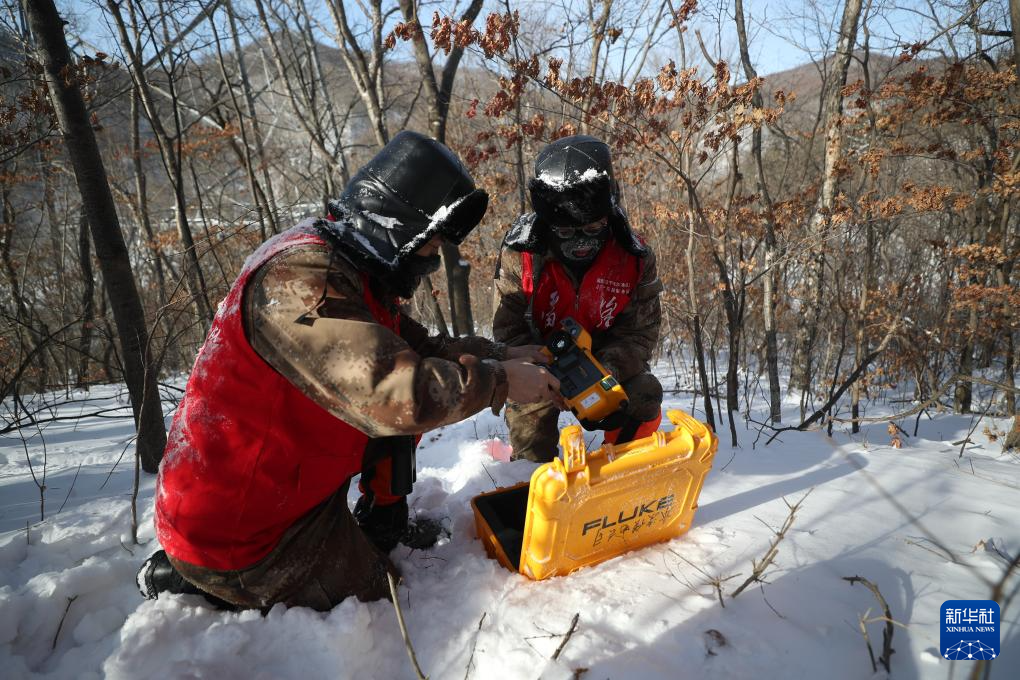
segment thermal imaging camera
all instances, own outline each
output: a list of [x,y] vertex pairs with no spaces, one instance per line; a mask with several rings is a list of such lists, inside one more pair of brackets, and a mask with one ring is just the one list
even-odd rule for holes
[[560,392],[575,415],[580,419],[599,421],[627,406],[627,396],[622,386],[594,357],[591,351],[592,340],[590,334],[575,320],[569,317],[562,320],[560,328],[549,336],[542,351],[550,358],[549,370],[560,382]]

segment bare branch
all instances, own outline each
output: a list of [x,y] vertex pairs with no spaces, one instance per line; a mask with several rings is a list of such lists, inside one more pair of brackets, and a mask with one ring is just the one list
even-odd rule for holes
[[395,579],[391,573],[387,571],[387,578],[389,583],[391,598],[395,611],[398,623],[408,656],[416,673],[419,680],[428,680],[427,676],[423,673],[417,660],[415,652],[411,644],[409,636],[404,620],[399,601]]
[[813,489],[807,492],[797,503],[792,505],[784,498],[784,502],[790,510],[781,528],[775,532],[775,537],[763,556],[761,560],[752,560],[753,569],[751,575],[734,591],[730,594],[730,598],[735,598],[749,586],[755,582],[764,583],[763,577],[765,572],[774,561],[778,553],[779,544],[785,537],[788,530],[792,527],[798,511]]
[[554,660],[558,659],[561,653],[571,638],[576,629],[579,619],[579,613],[575,613],[572,619],[570,628],[564,637],[562,641],[551,657]]
[[[894,622],[888,604],[877,586],[865,578],[858,576],[852,577],[843,577],[843,580],[847,581],[852,585],[860,583],[868,588],[873,594],[883,609],[884,617],[877,620],[885,621],[886,625],[883,630],[883,644],[882,653],[878,660],[888,673],[891,669],[891,657],[895,650],[891,647],[894,628]],[[867,619],[867,612],[860,620],[860,627],[864,636],[872,662],[873,671],[877,671],[877,667],[865,624],[875,619]]]

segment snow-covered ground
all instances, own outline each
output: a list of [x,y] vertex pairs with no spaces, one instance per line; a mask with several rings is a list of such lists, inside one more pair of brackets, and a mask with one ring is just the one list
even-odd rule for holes
[[[918,435],[903,438],[903,449],[892,448],[885,424],[868,426],[860,435],[786,432],[766,448],[754,428],[739,431],[742,448],[731,449],[726,428],[692,528],[686,536],[562,577],[534,583],[489,561],[476,537],[469,501],[475,494],[528,479],[534,464],[495,462],[489,440],[506,437],[505,423],[488,413],[426,435],[419,453],[419,478],[412,500],[417,511],[448,517],[453,535],[431,552],[394,551],[406,579],[400,596],[410,636],[422,668],[430,678],[794,678],[857,679],[873,675],[859,620],[882,615],[873,593],[842,578],[859,575],[878,586],[895,620],[891,678],[968,678],[971,662],[943,660],[939,652],[939,606],[949,599],[986,599],[1020,545],[1020,460],[1002,454],[984,431],[986,424],[1005,431],[1007,421],[984,420],[959,456],[973,419],[943,414],[921,419]],[[391,603],[346,601],[328,614],[279,606],[268,613],[220,613],[195,596],[169,596],[147,603],[136,592],[134,577],[141,560],[157,548],[152,525],[153,478],[143,474],[139,503],[139,546],[131,543],[131,422],[110,412],[77,420],[52,421],[0,437],[0,676],[72,678],[414,678]],[[1013,602],[1002,622],[1002,651],[992,668],[992,678],[1020,678],[1020,603]],[[754,585],[734,599],[728,594],[749,575],[789,512],[809,491],[763,585]],[[91,413],[124,403],[123,392],[111,387],[94,391],[39,418]],[[866,626],[877,655],[881,653],[883,621]],[[740,575],[723,583],[725,607],[721,606],[710,580]],[[39,483],[45,467],[45,519],[41,520]],[[681,395],[665,406],[690,409],[690,395]],[[576,613],[576,631],[565,639]],[[913,417],[902,424],[912,435]],[[1005,591],[1015,594],[1019,577]]]

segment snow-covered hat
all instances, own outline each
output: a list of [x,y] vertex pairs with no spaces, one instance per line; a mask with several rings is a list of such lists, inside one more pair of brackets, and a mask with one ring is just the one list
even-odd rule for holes
[[535,161],[535,176],[528,182],[533,209],[544,222],[555,225],[578,226],[594,222],[610,214],[616,191],[616,185],[613,175],[610,149],[604,142],[587,135],[575,135],[556,140],[542,149]]
[[404,262],[437,234],[453,244],[460,244],[482,219],[488,205],[488,195],[484,190],[476,189],[473,180],[457,156],[444,145],[420,133],[402,130],[352,178],[339,198],[328,204],[331,221],[324,226],[332,236],[353,251],[354,258],[373,275],[390,281],[399,273]]
[[505,246],[515,251],[541,253],[547,249],[550,226],[583,226],[607,216],[612,235],[624,249],[633,254],[642,257],[649,251],[633,231],[626,213],[619,201],[618,187],[613,173],[610,148],[603,141],[589,135],[575,135],[556,140],[542,149],[535,162],[535,175],[528,184],[534,212],[519,216],[513,224],[504,239]]

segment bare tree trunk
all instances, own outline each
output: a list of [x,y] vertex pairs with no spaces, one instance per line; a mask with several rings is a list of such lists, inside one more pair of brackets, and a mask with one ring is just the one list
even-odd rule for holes
[[[1016,407],[1016,399],[1014,394],[1010,392],[1007,407],[1011,409],[1014,417],[1011,429],[1007,435],[1004,444],[1004,450],[1013,450],[1020,449],[1020,412]],[[1011,387],[1015,387],[1015,381],[1013,376],[1016,369],[1015,348],[1014,332],[1009,331],[1007,339],[1007,355],[1005,365],[1008,377],[1007,384]]]
[[[296,118],[312,143],[312,147],[327,167],[332,167],[339,155],[342,172],[346,184],[347,171],[346,160],[339,142],[336,151],[326,148],[325,137],[312,103],[305,96],[303,102],[299,101],[297,88],[293,84],[287,64],[277,38],[270,25],[263,0],[255,0],[260,22],[269,44],[273,60]],[[267,65],[265,68],[268,80],[269,69]],[[262,59],[265,63],[264,51]],[[342,132],[338,130],[338,135]]]
[[449,330],[442,309],[437,300],[437,293],[430,275],[426,275],[424,279],[425,283],[425,290],[419,289],[418,294],[424,297],[425,301],[425,305],[435,323],[438,332],[442,335],[449,335]]
[[147,182],[142,161],[142,151],[139,127],[140,109],[141,102],[137,85],[133,85],[132,90],[131,115],[132,126],[131,131],[131,143],[136,195],[136,206],[137,214],[145,235],[147,247],[153,260],[153,265],[156,276],[160,306],[165,307],[169,302],[168,298],[161,246],[154,232],[149,214],[147,190]]
[[704,405],[708,426],[714,431],[715,427],[713,407],[711,401],[711,391],[707,374],[701,324],[701,319],[697,299],[695,281],[694,252],[695,245],[694,218],[688,214],[686,222],[689,230],[689,239],[686,254],[688,281],[688,297],[690,306],[691,324],[695,348],[695,358],[704,396]]
[[811,355],[822,308],[825,278],[825,242],[829,220],[835,205],[837,179],[836,165],[842,155],[843,135],[842,125],[843,95],[850,60],[855,42],[862,5],[862,0],[846,0],[832,70],[824,86],[822,116],[825,132],[824,170],[820,192],[808,225],[809,238],[813,241],[805,272],[803,284],[808,289],[801,312],[802,320],[797,332],[794,355],[792,360],[790,388],[805,392],[810,389],[811,371]]
[[470,275],[471,267],[469,262],[461,257],[459,248],[452,244],[445,242],[441,246],[442,257],[447,278],[454,336],[465,336],[474,335],[474,326],[472,310],[470,300]]
[[[17,320],[18,326],[17,332],[19,350],[27,340],[29,350],[23,354],[29,359],[35,361],[40,370],[40,385],[45,385],[47,381],[47,363],[43,355],[49,342],[49,334],[43,323],[37,329],[33,317],[33,312],[29,307],[22,290],[22,284],[12,254],[12,247],[17,214],[10,195],[11,184],[3,181],[0,185],[0,261],[11,290],[12,316]],[[15,376],[10,383],[2,385],[0,396],[5,399],[12,389],[18,389],[17,382],[21,376]],[[6,308],[8,301],[4,301],[2,309]],[[27,338],[22,337],[23,328]]]
[[[976,302],[971,301],[965,332],[961,333],[959,353],[960,355],[958,372],[964,376],[973,376],[975,339],[978,326],[978,316]],[[957,413],[965,414],[971,412],[973,397],[973,387],[970,381],[964,380],[958,382],[954,390],[954,408]],[[982,206],[985,202],[978,200],[978,216],[969,241],[974,244],[977,240],[976,235],[979,231],[984,221],[981,216],[983,213]],[[968,279],[968,284],[975,285],[979,281],[972,275]]]
[[[39,317],[32,302],[32,295],[26,295],[19,269],[13,258],[12,249],[17,213],[10,194],[10,183],[0,181],[0,259],[11,289],[12,300],[14,308],[13,313],[18,325],[26,334],[30,349],[29,354],[35,357],[39,372],[38,387],[43,390],[49,383],[50,364],[46,361],[45,354],[49,354],[55,366],[59,366],[59,362],[54,354],[49,330],[44,320]],[[12,175],[17,175],[17,164],[15,164]]]
[[1004,445],[1004,451],[1012,451],[1020,449],[1020,413],[1014,416],[1012,427],[1005,440]]
[[272,234],[278,234],[280,230],[276,221],[276,201],[264,148],[264,139],[259,124],[251,83],[249,78],[243,50],[240,43],[236,19],[232,4],[228,1],[226,5],[228,18],[230,25],[232,39],[247,112],[249,118],[255,145],[256,157],[262,177],[262,189],[264,194],[266,215]]
[[[601,13],[597,18],[594,13],[594,2],[588,2],[589,16],[589,25],[591,29],[591,52],[589,66],[589,73],[592,78],[598,80],[598,62],[602,45],[605,39],[606,30],[612,6],[614,0],[601,0]],[[580,133],[590,135],[589,112],[591,108],[593,94],[589,94],[582,103]]]
[[[759,125],[752,130],[752,153],[757,173],[757,186],[765,205],[765,254],[764,258],[765,274],[763,281],[763,308],[762,313],[766,339],[766,361],[769,384],[770,418],[773,423],[781,423],[781,394],[778,369],[778,345],[775,315],[775,286],[776,278],[774,270],[777,260],[776,226],[774,216],[774,207],[765,176],[762,154],[762,133]],[[758,77],[750,59],[742,4],[742,0],[736,0],[735,13],[741,59],[746,79],[750,82]],[[756,109],[764,108],[760,89],[755,87],[752,97],[752,106]]]
[[[140,48],[136,48],[128,34],[117,0],[106,0],[117,27],[122,47],[129,61],[129,66],[140,97],[158,144],[165,171],[174,191],[176,224],[185,256],[185,281],[203,328],[203,332],[207,332],[212,319],[212,309],[205,289],[204,278],[187,218],[179,140],[175,146],[162,123],[150,89],[148,79],[141,62]],[[173,101],[173,111],[179,134],[179,111],[173,91],[173,84],[171,79],[171,97]],[[136,40],[140,43],[136,24],[135,27]],[[129,4],[129,10],[133,11],[133,7]]]
[[137,453],[146,472],[156,472],[166,441],[166,435],[157,388],[157,368],[151,363],[145,319],[104,166],[81,94],[76,83],[69,83],[66,78],[73,65],[63,32],[63,23],[52,0],[36,0],[27,4],[27,13],[43,65],[50,93],[92,234],[120,340],[125,378],[130,395],[137,428]]
[[[198,293],[196,300],[204,333],[209,331],[215,311],[209,297],[208,290],[187,212],[188,208],[185,187],[184,153],[183,149],[184,135],[178,91],[175,75],[175,57],[168,49],[166,58],[170,64],[163,67],[167,79],[167,89],[171,106],[171,117],[174,127],[173,144],[168,143],[171,138],[167,137],[166,147],[169,151],[169,160],[172,171],[170,178],[174,192],[176,221],[180,238],[185,250],[186,273]],[[163,34],[163,45],[172,45],[173,41],[168,24],[170,13],[164,7],[165,0],[156,0],[159,11],[159,25]],[[143,105],[145,100],[143,87]],[[156,113],[154,106],[151,112]],[[203,225],[207,228],[203,217]]]
[[[315,35],[304,0],[296,0],[299,19],[303,18],[304,28],[300,32],[314,72],[314,76],[325,104],[328,128],[335,135],[334,156],[339,162],[341,187],[346,185],[350,178],[350,173],[346,150],[344,146],[343,137],[350,111],[350,107],[342,120],[337,118],[336,112],[330,94],[330,88],[326,80],[319,53],[319,46],[313,36]],[[326,176],[327,186],[326,193],[329,197],[336,195],[331,171]],[[331,170],[334,165],[328,164]]]
[[20,282],[11,252],[16,218],[15,211],[10,199],[10,185],[5,183],[0,189],[0,204],[2,204],[2,225],[0,225],[0,258],[10,286],[16,315],[27,321],[28,313],[24,299],[22,295]]
[[399,4],[405,23],[411,27],[411,40],[418,69],[420,73],[428,107],[429,128],[431,136],[438,141],[443,142],[445,138],[445,117],[437,83],[428,46],[425,40],[423,29],[418,19],[416,0],[399,0]]
[[[869,301],[870,290],[875,286],[874,275],[875,236],[873,223],[866,226],[865,263],[864,281],[862,282],[855,323],[855,340],[854,361],[858,362],[871,351],[865,332],[866,328],[866,318]],[[862,379],[854,382],[851,392],[851,398],[852,432],[856,434],[860,429],[860,424],[856,421],[860,414],[860,404],[864,388],[862,384]]]
[[95,314],[94,281],[87,215],[83,208],[79,225],[79,263],[81,271],[83,289],[82,294],[82,328],[79,343],[79,357],[76,380],[76,386],[83,387],[88,384],[88,364]]
[[[515,117],[514,122],[518,132],[515,143],[515,170],[518,192],[519,214],[527,213],[527,201],[526,190],[527,184],[523,151],[522,118],[522,110],[521,97],[516,97],[515,102]],[[514,44],[515,58],[520,59],[517,43],[515,39]],[[510,14],[509,0],[504,0],[507,14]]]
[[[53,250],[54,266],[57,280],[56,284],[57,290],[49,292],[58,307],[59,327],[64,328],[70,324],[69,307],[67,296],[67,286],[66,267],[62,234],[64,226],[56,215],[53,182],[54,166],[44,156],[42,149],[37,149],[37,157],[43,184],[43,205],[50,234],[51,246]],[[69,377],[71,373],[70,344],[65,342],[62,346],[62,361],[57,363],[57,373],[62,376],[61,383],[69,387]]]
[[[1014,334],[1012,330],[1007,330],[1006,335],[1006,353],[1004,361],[1005,384],[1011,388],[1015,388],[1016,356]],[[1017,415],[1016,393],[1008,390],[1004,400],[1005,412],[1010,415]]]
[[[383,21],[381,6],[381,0],[369,0],[368,5],[371,9],[371,18],[373,22],[370,54],[366,55],[364,50],[357,41],[349,23],[344,0],[327,0],[334,21],[338,46],[343,60],[365,106],[377,142],[381,147],[389,141],[389,135],[385,117],[385,102],[382,95],[383,65],[382,25]],[[256,0],[257,4],[261,4],[261,0]]]
[[[1020,78],[1020,0],[1010,0],[1009,4],[1013,47],[1014,66],[1018,78]],[[1007,335],[1007,352],[1005,366],[1007,377],[1007,385],[1015,386],[1016,357],[1015,342],[1015,334],[1010,330]],[[1013,440],[1013,447],[1020,447],[1020,413],[1018,413],[1015,393],[1009,393],[1007,397],[1007,407],[1014,415],[1014,421],[1010,436]],[[1007,218],[1003,232],[1004,253],[1010,253],[1012,240],[1009,220]],[[1004,283],[1009,281],[1013,272],[1013,265],[1011,261],[1007,269],[1003,270]],[[1011,207],[1008,203],[1004,209],[1009,216]],[[1019,161],[1020,157],[1014,157],[1014,168]]]
[[[238,128],[241,139],[241,145],[233,144],[231,145],[244,167],[250,193],[254,202],[258,220],[260,240],[265,241],[269,235],[269,230],[267,226],[270,210],[263,199],[263,193],[259,190],[254,168],[254,164],[248,139],[247,125],[242,112],[227,71],[218,29],[215,20],[215,16],[211,16],[209,23],[212,30],[220,71],[231,100],[233,110],[238,122]],[[236,28],[231,27],[234,33],[235,51],[240,53],[240,47],[237,41]],[[231,13],[231,23],[233,18]]]
[[[865,270],[856,312],[854,352],[854,361],[858,362],[870,353],[870,344],[866,336],[866,318],[871,291],[877,287],[875,276],[876,236],[874,223],[869,221],[865,227],[866,232],[865,243]],[[863,51],[862,66],[864,85],[868,92],[872,90],[870,66],[870,32],[868,24],[872,3],[868,0],[862,25],[863,41]],[[859,417],[862,395],[866,395],[866,389],[863,384],[867,369],[865,368],[860,379],[854,382],[851,391],[851,401],[852,433],[859,433],[860,429]],[[869,100],[868,107],[869,128],[868,132],[870,144],[879,144],[877,133],[877,114]]]
[[[967,328],[961,342],[960,354],[959,373],[965,376],[973,376],[974,364],[974,351],[975,347],[974,338],[977,329],[978,321],[977,310],[972,306],[968,316]],[[970,413],[973,405],[973,387],[969,381],[959,381],[954,391],[954,407],[957,412],[963,414]]]
[[[454,80],[463,52],[463,47],[453,47],[443,69],[441,81],[437,84],[430,54],[418,16],[415,0],[398,0],[406,23],[412,26],[412,40],[415,56],[428,104],[430,133],[438,142],[445,143],[447,121]],[[442,247],[442,254],[447,280],[454,335],[474,335],[474,326],[470,298],[470,264],[462,258],[459,247],[445,242]],[[482,0],[472,0],[460,22],[472,23],[482,7]]]
[[723,409],[720,400],[720,393],[718,375],[718,368],[716,343],[719,336],[718,329],[719,324],[717,315],[715,321],[716,328],[709,335],[710,339],[709,352],[712,386],[715,398],[715,404],[716,410],[720,415],[720,427],[722,424],[722,417]]
[[209,251],[212,255],[220,272],[221,280],[224,290],[229,288],[232,280],[218,255],[214,240],[209,228],[210,221],[206,215],[201,186],[193,159],[189,159],[188,163],[194,189],[195,193],[195,201],[198,207],[199,215],[203,225],[203,231],[206,241],[209,245]]
[[[518,135],[515,144],[514,166],[516,182],[518,190],[518,212],[522,214],[526,213],[528,205],[527,200],[527,184],[523,148],[523,140],[522,135]],[[518,130],[521,130],[522,120],[522,116],[521,105],[519,97],[515,104],[515,122]]]
[[[727,361],[726,384],[727,390],[726,409],[731,437],[731,446],[735,448],[738,444],[734,415],[739,409],[738,397],[739,387],[738,377],[740,344],[743,328],[743,317],[745,293],[743,272],[738,273],[740,288],[735,288],[734,281],[727,269],[727,257],[724,234],[711,239],[713,244],[712,254],[716,265],[722,294],[726,319],[727,341]],[[733,217],[733,204],[740,179],[739,164],[739,143],[734,139],[730,173],[730,188],[727,202],[726,223],[731,225]],[[743,262],[742,248],[737,254],[737,262]],[[713,373],[714,369],[714,346],[713,348]]]
[[1009,9],[1011,28],[1013,49],[1014,61],[1014,67],[1017,73],[1017,77],[1020,78],[1020,0],[1009,0]]

